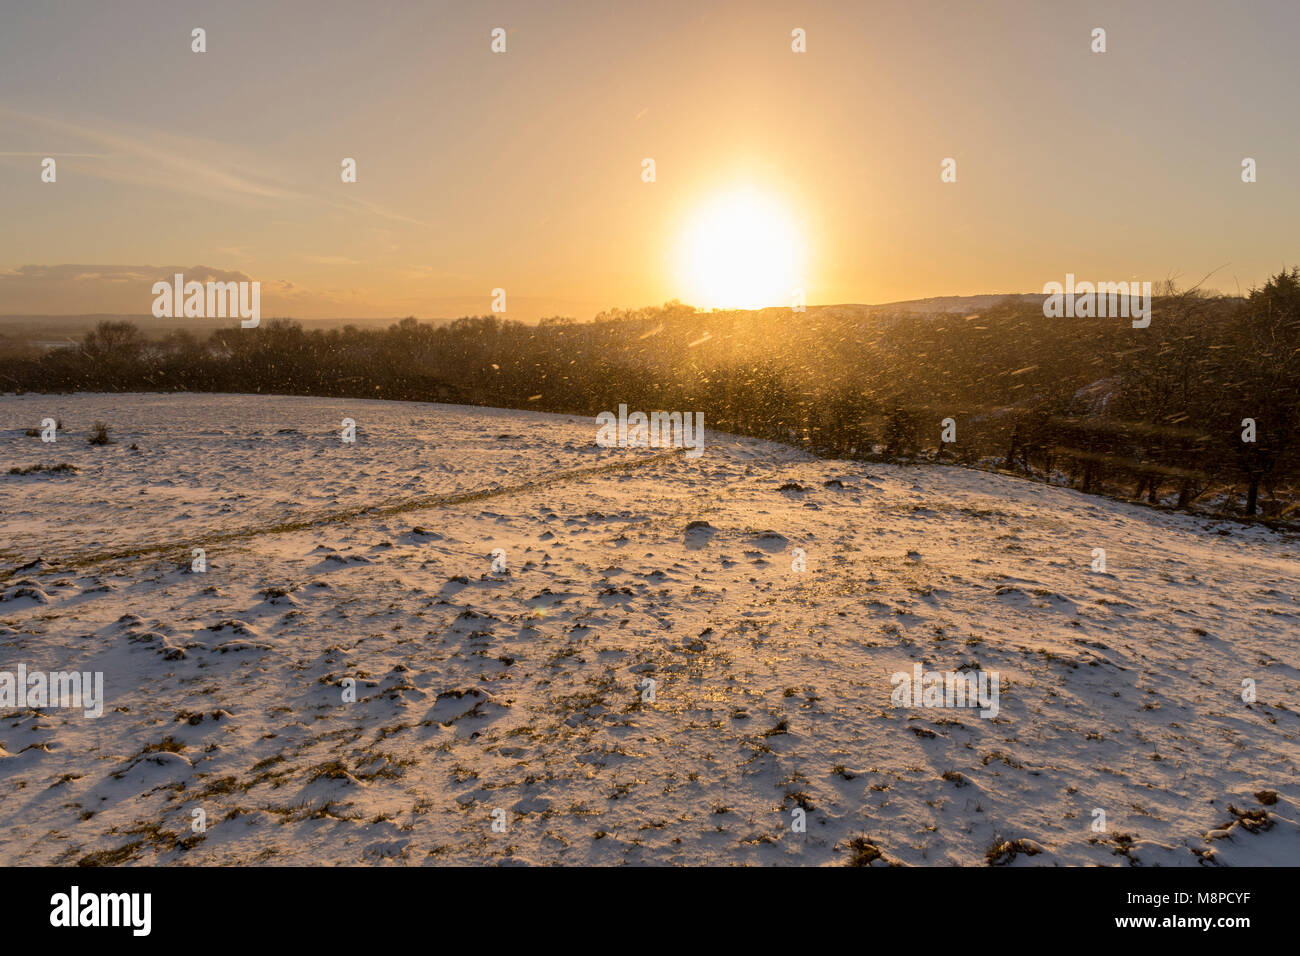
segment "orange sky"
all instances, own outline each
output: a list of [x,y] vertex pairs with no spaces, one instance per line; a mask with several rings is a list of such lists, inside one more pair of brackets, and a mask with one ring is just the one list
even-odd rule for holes
[[[263,315],[436,317],[489,312],[494,288],[507,289],[507,316],[523,319],[660,303],[675,296],[702,306],[701,279],[680,261],[702,209],[741,188],[760,197],[802,249],[798,280],[810,305],[1036,289],[1069,273],[1100,280],[1198,278],[1222,266],[1210,284],[1231,293],[1297,261],[1299,131],[1291,119],[1300,70],[1291,47],[1300,26],[1300,4],[1280,2],[1204,3],[588,3],[306,4],[79,4],[6,10],[0,62],[0,313],[149,312],[151,283],[179,268],[261,281]],[[342,158],[357,158],[358,182],[340,182]],[[1242,158],[1257,159],[1259,182],[1241,183]],[[57,182],[40,181],[42,157],[57,158]],[[939,181],[943,158],[957,159],[957,182]],[[207,30],[207,53],[190,51],[194,26]],[[1090,33],[1106,28],[1108,52],[1092,53]],[[791,52],[793,28],[807,30],[807,53]],[[506,53],[489,49],[495,26],[506,28]],[[656,182],[641,181],[644,158],[656,160]]]

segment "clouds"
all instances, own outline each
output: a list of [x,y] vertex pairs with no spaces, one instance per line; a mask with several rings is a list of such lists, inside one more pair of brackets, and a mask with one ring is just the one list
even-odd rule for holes
[[[0,152],[0,157],[29,158],[37,155],[95,160],[77,165],[79,175],[251,207],[285,207],[300,215],[303,206],[325,206],[369,217],[432,229],[431,224],[392,210],[351,192],[305,190],[285,176],[272,173],[274,163],[249,148],[218,140],[181,135],[163,129],[134,127],[110,128],[90,123],[30,114],[0,105],[0,117],[39,133],[42,140],[55,144],[48,153]],[[91,144],[109,150],[95,153],[62,151],[62,146]]]
[[44,265],[32,264],[0,272],[0,283],[56,283],[106,281],[137,281],[151,283],[160,279],[169,279],[179,271],[198,281],[245,281],[251,278],[243,272],[218,269],[207,266],[97,265],[68,264]]
[[[34,115],[0,106],[0,115],[11,122],[41,131],[42,138],[61,149],[64,144],[91,145],[106,148],[109,152],[95,155],[96,161],[79,167],[81,173],[96,178],[150,187],[166,191],[201,196],[218,201],[248,203],[259,201],[306,199],[307,195],[271,178],[247,158],[230,159],[232,149],[227,145],[152,129],[110,129],[74,121]],[[60,155],[58,151],[46,155]]]
[[0,314],[97,313],[149,314],[153,298],[151,291],[154,281],[171,281],[176,273],[183,273],[188,281],[250,281],[252,277],[241,271],[220,269],[204,265],[180,266],[77,264],[68,263],[51,265],[31,264],[0,272]]
[[[303,168],[254,138],[242,127],[213,126],[213,138],[184,134],[169,127],[26,113],[0,102],[0,125],[18,141],[0,154],[0,200],[15,200],[47,217],[48,227],[36,218],[25,220],[21,242],[18,231],[0,239],[0,314],[149,314],[153,282],[170,280],[178,272],[195,281],[261,281],[267,308],[294,314],[368,314],[381,306],[374,300],[389,296],[384,261],[414,237],[427,235],[429,224],[381,205],[354,187],[342,187],[333,161]],[[104,227],[111,216],[117,252],[135,259],[171,260],[169,249],[227,262],[237,270],[205,266],[85,264],[103,246]],[[40,181],[34,164],[45,155],[59,158],[58,186]],[[56,264],[17,264],[15,255],[70,259]],[[376,255],[373,244],[357,237],[384,236],[383,255]],[[348,268],[346,283],[331,271]]]
[[[491,287],[478,294],[439,294],[426,288],[459,278],[452,273],[421,266],[395,267],[394,271],[417,283],[425,291],[406,291],[407,287],[370,282],[335,286],[327,281],[307,284],[256,270],[249,272],[206,265],[60,264],[29,264],[10,269],[0,268],[0,315],[73,315],[112,314],[144,317],[150,315],[154,301],[153,284],[160,281],[172,282],[176,273],[182,274],[188,283],[260,281],[263,316],[291,316],[299,318],[383,318],[417,315],[429,319],[488,314],[491,310]],[[510,318],[530,321],[549,315],[585,316],[599,312],[600,302],[520,295],[511,298]],[[209,328],[223,320],[197,319],[186,320]]]
[[199,264],[189,265],[173,264],[161,265],[60,263],[56,264],[29,264],[10,269],[0,269],[0,315],[109,314],[144,316],[151,314],[154,299],[153,286],[157,281],[172,283],[176,274],[182,274],[186,282],[260,282],[263,313],[267,315],[319,316],[385,316],[414,310],[418,303],[376,305],[375,289],[367,287],[329,288],[303,284],[281,276]]

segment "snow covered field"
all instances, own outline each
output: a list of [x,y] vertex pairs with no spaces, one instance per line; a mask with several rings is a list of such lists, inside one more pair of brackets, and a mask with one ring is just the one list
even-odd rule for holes
[[[1300,544],[1293,535],[1142,509],[1008,477],[944,468],[820,461],[781,446],[709,433],[703,457],[597,448],[591,419],[460,407],[335,399],[205,395],[27,395],[0,399],[0,670],[103,672],[105,712],[0,705],[0,859],[7,863],[542,863],[1300,865]],[[934,670],[999,674],[998,716],[967,708],[892,707],[891,674]],[[23,434],[49,416],[65,422],[55,445]],[[114,445],[90,446],[84,437],[94,419],[107,422]],[[343,417],[357,421],[357,444],[338,440]],[[190,573],[191,549],[206,549],[207,572]],[[67,462],[76,472],[4,473]],[[1105,549],[1107,572],[1091,570],[1096,548]],[[1256,702],[1242,701],[1243,680],[1254,681]]]

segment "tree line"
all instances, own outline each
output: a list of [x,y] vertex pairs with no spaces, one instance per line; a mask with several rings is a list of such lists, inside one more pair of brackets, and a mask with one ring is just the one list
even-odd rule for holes
[[442,402],[594,415],[625,403],[633,410],[703,411],[707,427],[798,445],[820,455],[863,459],[938,460],[1014,472],[1079,488],[1175,507],[1291,517],[1300,498],[1300,270],[1292,268],[1241,298],[1165,288],[1154,300],[1150,327],[1135,330],[1125,318],[1045,318],[1041,307],[1011,298],[977,314],[896,314],[847,306],[704,313],[674,300],[660,307],[605,312],[586,322],[557,317],[531,325],[495,316],[466,317],[440,326],[407,318],[384,329],[342,328],[306,331],[292,320],[269,320],[256,329],[221,328],[203,337],[183,330],[149,338],[130,322],[103,322],[74,348],[0,355],[0,387],[15,391],[180,391],[310,395]]

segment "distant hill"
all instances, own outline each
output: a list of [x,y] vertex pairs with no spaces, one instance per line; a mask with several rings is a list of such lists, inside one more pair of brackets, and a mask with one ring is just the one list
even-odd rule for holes
[[[158,319],[148,314],[122,314],[97,313],[77,315],[44,315],[0,314],[0,330],[10,331],[16,328],[45,333],[73,334],[90,329],[104,321],[128,321],[147,331],[166,331],[181,329],[205,333],[230,321],[214,319]],[[984,309],[1006,300],[1039,301],[1042,293],[1002,293],[961,296],[946,296],[872,304],[853,303],[810,305],[808,309],[845,314],[860,312],[904,312],[927,313],[962,312]],[[351,324],[357,327],[383,328],[400,321],[401,317],[385,318],[292,318],[306,329],[340,327]],[[435,325],[451,321],[454,317],[420,318]],[[591,316],[581,316],[582,321]]]
[[[229,319],[174,318],[156,318],[150,314],[125,314],[95,313],[75,315],[46,315],[0,314],[0,331],[8,331],[15,328],[36,328],[46,331],[88,330],[105,321],[128,321],[147,331],[189,330],[206,334],[216,328],[234,323]],[[349,324],[359,327],[384,327],[400,321],[400,317],[386,318],[359,318],[293,319],[305,328],[320,328],[341,327]],[[277,317],[263,314],[263,323]],[[426,320],[438,322],[446,320]]]
[[857,310],[876,312],[953,313],[983,310],[1007,301],[1037,303],[1043,299],[1043,293],[999,293],[962,296],[943,296],[875,304],[844,304],[821,306],[816,308],[843,312]]

